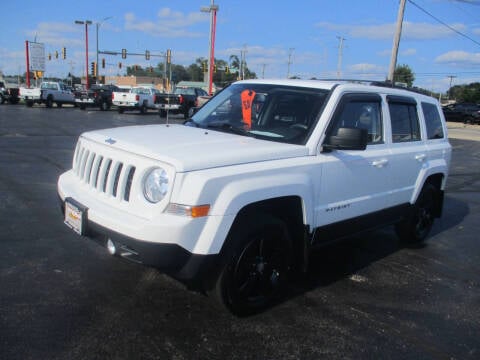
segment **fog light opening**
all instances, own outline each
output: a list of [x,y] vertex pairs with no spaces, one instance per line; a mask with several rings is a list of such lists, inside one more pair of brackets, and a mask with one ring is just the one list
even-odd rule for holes
[[115,255],[116,253],[116,248],[114,242],[109,238],[107,242],[107,249],[110,255]]

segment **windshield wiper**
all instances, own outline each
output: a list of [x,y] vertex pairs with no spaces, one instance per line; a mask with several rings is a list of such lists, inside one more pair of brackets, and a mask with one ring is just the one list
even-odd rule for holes
[[206,128],[209,128],[225,132],[227,132],[239,135],[254,137],[254,135],[249,132],[242,127],[237,127],[225,122],[212,122],[207,125]]

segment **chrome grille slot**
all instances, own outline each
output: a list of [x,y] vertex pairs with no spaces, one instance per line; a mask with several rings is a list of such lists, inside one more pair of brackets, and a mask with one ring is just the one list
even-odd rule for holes
[[97,188],[97,187],[99,172],[103,159],[103,157],[101,156],[96,156],[95,160],[92,166],[92,170],[90,180],[89,185],[95,188]]
[[126,201],[129,201],[130,197],[130,193],[133,179],[133,177],[135,173],[135,167],[133,166],[132,165],[129,169],[127,179],[126,177],[126,181],[124,193],[124,198],[122,198]]
[[110,168],[113,160],[109,159],[106,161],[105,168],[104,166],[105,171],[102,171],[102,191],[105,192],[107,191],[107,185],[110,172]]
[[112,195],[115,197],[117,197],[117,193],[120,176],[122,171],[123,165],[122,163],[119,163],[114,173],[114,182],[112,191]]
[[85,169],[85,174],[84,178],[83,178],[86,183],[90,183],[90,179],[91,175],[92,167],[93,162],[96,156],[96,154],[92,152],[91,152],[87,159]]

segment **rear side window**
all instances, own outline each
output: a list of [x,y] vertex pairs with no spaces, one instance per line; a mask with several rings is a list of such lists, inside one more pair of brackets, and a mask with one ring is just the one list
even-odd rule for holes
[[415,100],[410,98],[397,96],[388,96],[389,107],[392,131],[392,138],[394,143],[417,141],[421,140],[421,136],[417,111],[417,108]]
[[427,133],[427,139],[439,139],[444,138],[444,133],[442,124],[439,112],[437,107],[433,104],[422,102],[422,109],[424,116],[426,125]]

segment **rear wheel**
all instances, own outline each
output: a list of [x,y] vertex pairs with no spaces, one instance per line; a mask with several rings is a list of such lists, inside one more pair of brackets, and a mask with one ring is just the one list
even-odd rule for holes
[[147,106],[145,104],[142,104],[141,108],[140,106],[140,113],[142,114],[146,114],[147,112]]
[[53,104],[53,98],[50,96],[49,96],[46,101],[46,107],[48,108],[52,108]]
[[234,249],[230,252],[227,262],[223,268],[216,284],[215,294],[220,303],[231,312],[237,315],[247,315],[255,313],[265,308],[283,292],[290,268],[291,241],[285,223],[279,219],[269,216],[256,217],[254,222],[245,223],[241,226],[235,227],[229,237],[228,242],[234,244]]
[[32,107],[34,104],[34,102],[32,101],[27,100],[26,102],[26,106],[28,107]]
[[118,113],[120,113],[120,114],[124,113],[124,108],[122,107],[118,107]]
[[100,110],[103,111],[107,111],[109,109],[109,105],[108,105],[107,101],[102,101],[100,105]]
[[406,219],[396,224],[395,229],[397,234],[401,240],[407,243],[419,243],[425,240],[432,228],[435,216],[435,200],[436,188],[431,184],[427,183],[424,186],[417,200],[413,206],[413,211]]

